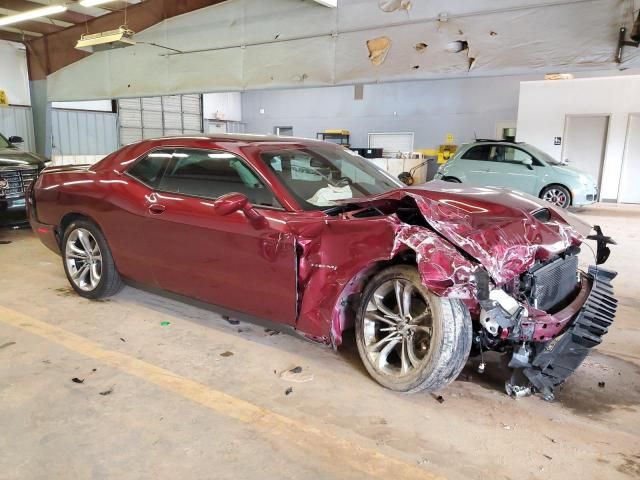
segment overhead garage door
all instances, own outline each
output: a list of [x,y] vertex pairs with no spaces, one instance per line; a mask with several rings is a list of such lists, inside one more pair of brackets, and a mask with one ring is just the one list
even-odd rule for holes
[[119,124],[120,145],[126,145],[144,139],[175,135],[201,134],[203,130],[202,113],[202,98],[200,94],[194,95],[178,95],[158,97],[150,97],[118,100]]

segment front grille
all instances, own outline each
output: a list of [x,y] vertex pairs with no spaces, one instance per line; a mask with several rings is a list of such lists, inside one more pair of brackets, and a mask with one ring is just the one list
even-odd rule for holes
[[569,255],[564,258],[560,258],[545,265],[542,265],[529,271],[529,300],[534,307],[544,311],[551,312],[555,311],[562,307],[567,299],[576,289],[578,281],[578,259],[577,255]]
[[28,187],[38,176],[38,168],[29,168],[27,169],[23,169],[7,171],[0,171],[0,179],[4,180],[9,184],[4,188],[0,189],[0,197],[7,198],[11,198],[23,196]]

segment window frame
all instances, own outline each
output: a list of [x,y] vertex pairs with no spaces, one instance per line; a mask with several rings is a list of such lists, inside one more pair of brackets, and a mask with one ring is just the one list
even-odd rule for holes
[[494,164],[504,164],[525,165],[521,162],[513,160],[496,161],[489,158],[482,160],[465,158],[465,156],[472,150],[476,148],[487,147],[491,149],[492,147],[497,148],[501,147],[506,148],[512,148],[520,151],[531,157],[533,162],[531,166],[536,167],[544,167],[546,164],[539,160],[536,156],[524,149],[516,145],[505,144],[496,142],[495,144],[491,143],[485,143],[478,145],[473,145],[466,150],[461,155],[459,160],[469,161],[488,162]]
[[[536,157],[529,152],[515,145],[498,144],[504,148],[512,148],[522,152],[529,156],[532,160],[532,165],[530,166],[536,167],[545,166]],[[525,165],[525,163],[514,160],[506,160],[499,162],[494,163],[504,163],[520,165]]]
[[490,153],[491,144],[481,144],[479,145],[473,145],[466,150],[461,154],[460,159],[466,161],[492,162],[493,162],[489,157],[482,159],[469,158],[465,158],[467,154],[469,154],[472,150],[477,149],[487,148],[488,150],[489,155]]
[[[232,155],[242,162],[256,177],[273,196],[280,205],[280,206],[259,205],[251,203],[253,208],[280,211],[287,211],[278,195],[270,188],[263,175],[260,174],[247,159],[237,153],[218,148],[209,148],[182,146],[159,146],[149,150],[141,155],[124,170],[123,174],[155,192],[164,193],[175,195],[180,195],[191,198],[214,201],[218,199],[223,195],[216,197],[208,197],[180,192],[180,193],[160,189],[152,186],[146,183],[128,172],[141,161],[146,158],[151,154],[158,151],[165,151],[170,150],[172,155],[179,150],[194,150],[211,153],[226,153]],[[163,177],[169,164],[169,162],[162,173]]]

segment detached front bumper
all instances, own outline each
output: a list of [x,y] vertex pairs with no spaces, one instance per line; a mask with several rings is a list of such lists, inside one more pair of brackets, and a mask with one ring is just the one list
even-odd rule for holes
[[585,302],[564,333],[550,341],[539,344],[529,366],[522,371],[536,390],[542,393],[544,398],[553,398],[553,389],[564,382],[580,365],[588,354],[590,349],[600,344],[604,335],[608,332],[608,328],[614,321],[617,305],[617,301],[614,297],[611,282],[618,273],[598,266],[590,266],[587,276],[591,287]]

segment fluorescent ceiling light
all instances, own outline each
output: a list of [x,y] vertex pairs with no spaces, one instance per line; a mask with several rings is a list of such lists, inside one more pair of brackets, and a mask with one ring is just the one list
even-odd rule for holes
[[31,10],[17,14],[0,18],[0,26],[8,25],[32,19],[46,16],[61,13],[67,10],[67,5],[52,5],[45,7]]
[[78,3],[82,6],[87,7],[91,7],[114,1],[115,0],[82,0]]
[[332,8],[336,8],[337,6],[337,0],[314,0],[318,3],[325,6]]
[[94,34],[83,34],[76,44],[75,48],[81,50],[91,53],[96,52],[135,45],[136,43],[132,38],[134,32],[126,29],[123,27],[118,28],[120,29]]

